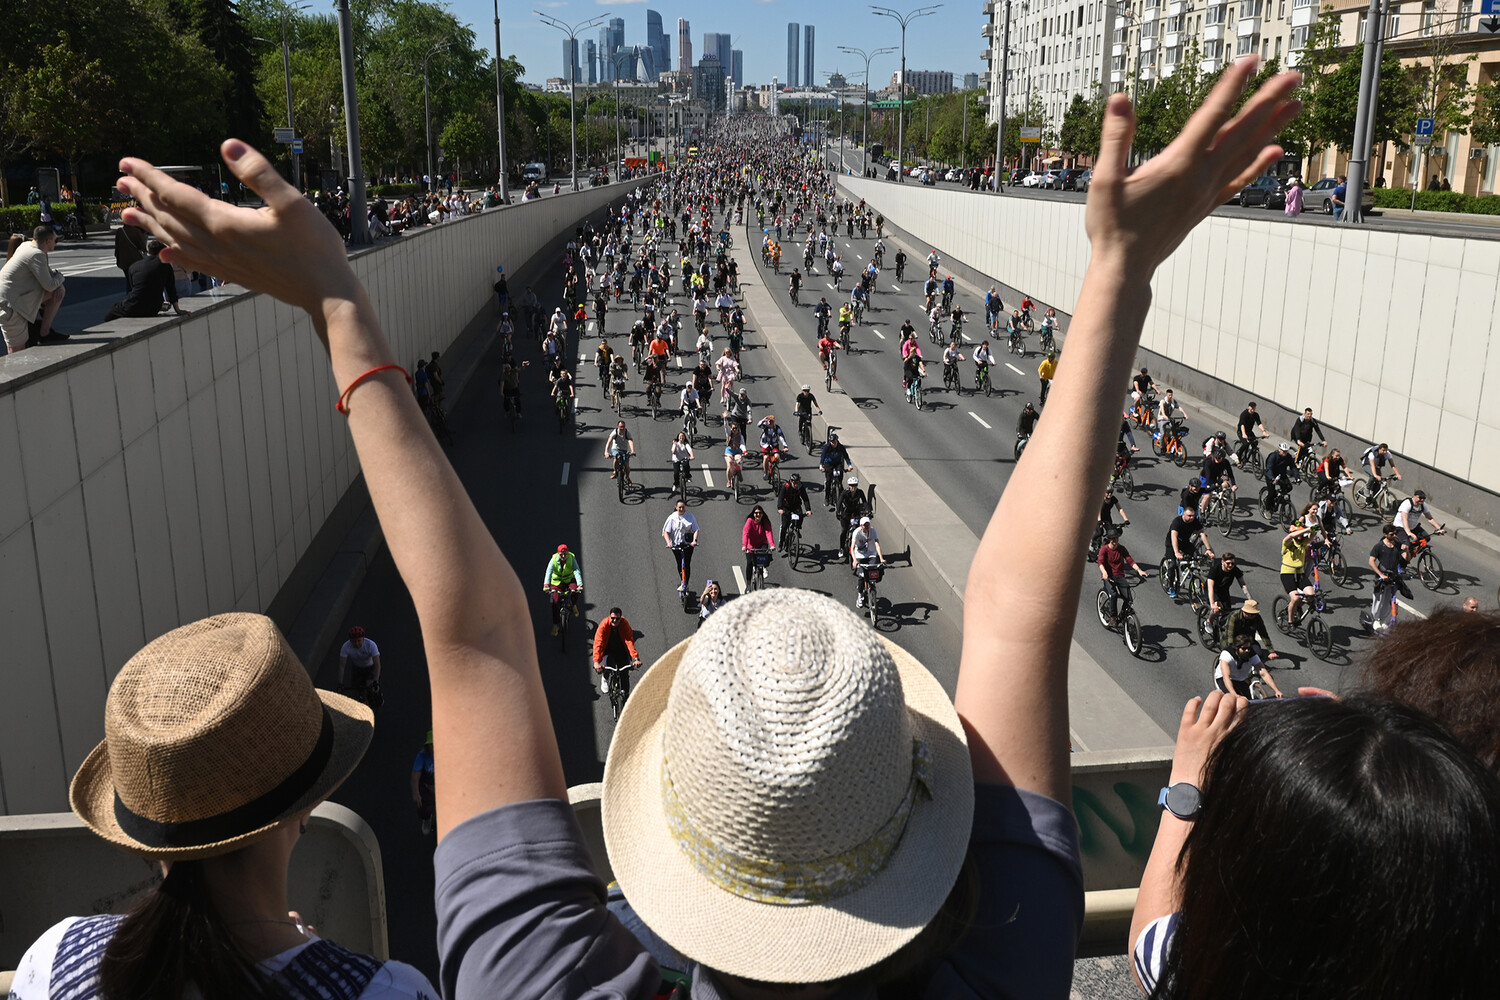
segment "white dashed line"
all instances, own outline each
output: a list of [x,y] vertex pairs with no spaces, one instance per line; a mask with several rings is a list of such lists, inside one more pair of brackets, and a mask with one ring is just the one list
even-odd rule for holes
[[891,287],[894,291],[899,292],[902,290],[898,284],[892,283]]
[[570,472],[570,462],[563,462],[560,485],[567,485]]
[[733,565],[732,569],[736,582],[739,594],[743,596],[746,592],[746,583],[743,571],[739,565]]
[[706,464],[702,464],[701,468],[706,484],[709,488],[713,488],[714,484],[710,467]]
[[1428,616],[1397,598],[1396,603],[1401,608],[1421,619],[1426,619]]
[[881,339],[886,339],[884,334],[877,330],[871,330],[875,335]]
[[1008,362],[1006,362],[1006,367],[1008,368],[1016,374],[1024,377],[1025,373]]
[[972,411],[969,411],[969,415],[985,429],[992,429],[990,424],[989,424]]

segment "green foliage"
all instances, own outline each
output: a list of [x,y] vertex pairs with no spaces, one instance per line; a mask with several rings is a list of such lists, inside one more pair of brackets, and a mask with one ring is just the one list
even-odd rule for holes
[[371,185],[366,189],[371,196],[383,195],[387,197],[404,198],[410,195],[419,195],[426,190],[425,185],[418,183],[403,183],[399,184],[379,184]]
[[[1415,209],[1423,211],[1500,215],[1500,195],[1487,195],[1475,196],[1453,191],[1429,191],[1421,190],[1416,193]],[[1410,188],[1378,188],[1373,190],[1374,203],[1377,208],[1408,209],[1412,207],[1412,193]]]
[[1058,144],[1061,149],[1076,156],[1096,157],[1100,147],[1105,98],[1101,88],[1096,85],[1093,94],[1087,98],[1080,94],[1075,94],[1069,107],[1065,112],[1062,125],[1059,131]]
[[[1304,102],[1304,112],[1287,128],[1285,137],[1305,152],[1334,147],[1349,153],[1352,148],[1363,56],[1363,45],[1340,47],[1339,17],[1331,7],[1324,7],[1303,51],[1298,68],[1304,73],[1304,82],[1295,95]],[[1386,48],[1380,66],[1379,97],[1373,139],[1376,144],[1392,141],[1405,148],[1404,139],[1414,128],[1421,87],[1396,54]]]
[[[40,205],[16,205],[0,209],[0,232],[30,234],[40,223]],[[86,224],[93,225],[102,224],[107,207],[96,204],[84,204],[81,209]],[[80,209],[75,204],[59,202],[52,205],[54,220],[59,223],[70,213]]]
[[1470,134],[1474,144],[1489,145],[1500,143],[1500,77],[1478,87],[1476,92]]

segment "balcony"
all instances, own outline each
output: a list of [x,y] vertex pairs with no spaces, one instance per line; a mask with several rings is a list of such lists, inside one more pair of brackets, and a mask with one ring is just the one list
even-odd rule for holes
[[1317,9],[1311,5],[1298,7],[1294,6],[1290,16],[1290,25],[1294,27],[1306,26],[1314,23],[1318,15]]
[[1225,36],[1225,26],[1222,24],[1215,24],[1211,25],[1203,25],[1201,41],[1205,42],[1222,41]]
[[1156,79],[1156,75],[1154,66],[1148,64],[1140,66],[1136,78],[1142,83],[1149,83]]
[[1201,59],[1199,64],[1200,70],[1203,74],[1211,74],[1217,71],[1223,64],[1221,57],[1206,57]]
[[1142,25],[1148,25],[1158,20],[1161,16],[1162,12],[1160,7],[1153,7],[1145,10],[1141,17]]
[[1238,22],[1236,28],[1238,36],[1242,38],[1259,34],[1261,30],[1263,18],[1258,16],[1251,17],[1241,17]]
[[1125,75],[1122,71],[1116,70],[1112,70],[1110,73],[1110,81],[1112,85],[1119,85],[1124,83],[1125,79]]
[[981,32],[982,37],[991,38],[996,34],[997,27],[992,21],[983,25]]
[[982,61],[989,62],[993,59],[993,53],[991,49],[987,48],[980,52],[980,58]]
[[987,17],[993,16],[995,9],[995,4],[994,0],[987,0],[982,4],[981,11],[981,15]]
[[1186,0],[1171,0],[1167,8],[1167,16],[1170,18],[1180,16],[1192,9],[1191,3]]
[[978,85],[982,88],[988,88],[991,82],[991,72],[986,70],[978,73]]
[[1163,45],[1165,49],[1177,49],[1181,47],[1186,33],[1182,32],[1171,31],[1164,34]]
[[1125,45],[1119,41],[1112,44],[1111,55],[1114,57],[1122,57],[1125,53]]
[[1158,47],[1158,39],[1151,37],[1143,37],[1140,41],[1139,47],[1143,58],[1147,54],[1154,52]]

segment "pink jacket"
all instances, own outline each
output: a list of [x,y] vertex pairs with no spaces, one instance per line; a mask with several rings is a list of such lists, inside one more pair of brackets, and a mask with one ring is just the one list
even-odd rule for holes
[[769,517],[762,518],[762,525],[757,525],[753,517],[746,519],[742,533],[742,546],[747,549],[775,547]]

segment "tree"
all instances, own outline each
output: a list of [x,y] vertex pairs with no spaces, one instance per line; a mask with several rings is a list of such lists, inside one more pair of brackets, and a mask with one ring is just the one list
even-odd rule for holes
[[1475,144],[1490,145],[1500,143],[1500,77],[1478,87],[1475,93],[1474,108],[1470,130],[1471,139]]
[[82,157],[101,148],[109,127],[114,81],[105,71],[101,60],[89,58],[73,49],[68,32],[59,32],[56,43],[42,47],[39,63],[24,71],[14,83],[20,99],[12,123],[28,137],[32,146],[62,153],[68,165],[71,186],[78,191],[77,167]]
[[[1363,45],[1344,46],[1341,41],[1341,16],[1330,6],[1324,7],[1301,52],[1298,67],[1305,79],[1294,96],[1302,101],[1305,110],[1283,132],[1284,144],[1300,148],[1306,155],[1332,146],[1347,152],[1352,150],[1363,56]],[[1402,65],[1398,56],[1387,50],[1382,58],[1373,143],[1395,141],[1404,147],[1401,137],[1412,132],[1418,95],[1410,72]]]
[[197,0],[198,6],[196,21],[198,37],[228,75],[223,101],[229,134],[257,144],[262,143],[265,109],[256,86],[256,61],[252,48],[252,38],[234,0]]
[[1106,98],[1101,87],[1096,84],[1089,98],[1076,93],[1065,114],[1058,138],[1059,148],[1075,156],[1097,157],[1101,142],[1102,127]]

